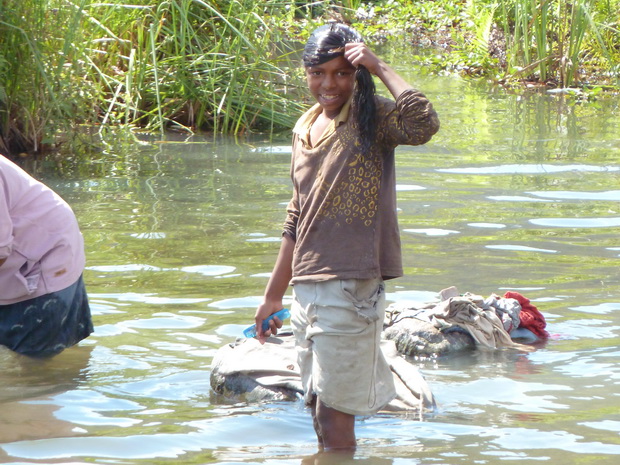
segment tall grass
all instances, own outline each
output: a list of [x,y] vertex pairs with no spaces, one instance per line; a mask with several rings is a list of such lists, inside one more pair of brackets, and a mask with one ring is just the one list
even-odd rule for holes
[[59,121],[67,120],[78,111],[73,102],[62,96],[70,95],[76,90],[73,86],[78,75],[77,71],[64,66],[64,62],[69,58],[67,43],[57,37],[57,26],[64,23],[72,24],[72,15],[62,11],[50,11],[47,2],[41,0],[28,3],[20,0],[6,0],[0,4],[0,150],[4,152],[23,152],[31,149],[38,152],[43,144],[50,142]]
[[[81,128],[98,128],[102,134],[115,127],[143,128],[156,133],[170,130],[239,133],[290,128],[301,109],[290,67],[296,64],[294,47],[288,46],[284,34],[304,39],[309,31],[330,15],[340,15],[379,38],[386,21],[390,30],[412,31],[415,36],[456,29],[459,66],[493,72],[504,63],[489,48],[498,49],[497,29],[504,31],[507,75],[557,81],[565,87],[579,81],[584,57],[619,80],[620,70],[620,0],[465,0],[456,2],[448,0],[339,0],[104,0],[0,0],[0,153],[38,152],[83,132]],[[380,12],[381,18],[362,20]],[[359,9],[367,12],[359,17]]]
[[[425,31],[449,27],[452,41],[447,48],[448,52],[439,56],[424,56],[420,58],[435,68],[454,70],[466,75],[490,76],[499,81],[536,80],[565,87],[587,85],[620,87],[620,0],[464,0],[457,2],[438,0],[432,2],[433,8],[429,10],[426,6],[429,2],[409,3],[404,0],[394,0],[410,5],[410,16],[417,20],[422,19]],[[437,42],[441,43],[442,38],[439,34]]]
[[[557,80],[564,87],[571,86],[577,81],[581,63],[585,54],[597,54],[609,61],[608,66],[613,65],[613,58],[609,48],[603,39],[600,31],[601,23],[595,17],[593,12],[600,1],[588,0],[575,0],[569,3],[564,0],[500,0],[499,21],[505,33],[507,58],[509,73],[522,76],[536,76],[543,81],[550,79]],[[618,0],[603,0],[608,4],[615,1],[618,7]]]
[[290,53],[273,22],[291,2],[271,0],[109,0],[102,2],[91,0],[4,0],[0,5],[0,152],[36,152],[59,140],[58,134],[73,134],[77,125],[106,127],[124,125],[155,131],[174,129],[188,131],[199,130],[229,133],[249,131],[271,131],[290,126],[302,108],[286,89]]

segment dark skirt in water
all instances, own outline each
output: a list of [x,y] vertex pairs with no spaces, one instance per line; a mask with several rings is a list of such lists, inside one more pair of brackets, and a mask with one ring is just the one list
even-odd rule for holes
[[0,305],[0,344],[18,353],[35,357],[44,357],[56,355],[68,347],[73,346],[93,332],[93,327],[88,299],[82,276],[74,284],[63,290],[51,293],[18,303],[7,305]]

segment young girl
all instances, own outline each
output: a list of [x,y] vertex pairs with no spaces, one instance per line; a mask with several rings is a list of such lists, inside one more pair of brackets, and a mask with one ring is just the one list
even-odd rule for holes
[[93,330],[90,309],[82,276],[85,263],[84,241],[74,214],[69,205],[50,189],[33,178],[12,162],[0,154],[0,344],[16,352],[30,356],[42,357],[55,355],[90,335]]
[[[256,328],[262,328],[262,321],[282,307],[282,301],[289,284],[293,284],[292,326],[295,334],[306,403],[310,406],[320,447],[327,449],[353,449],[356,445],[354,426],[355,415],[370,415],[385,406],[395,395],[391,372],[379,348],[385,307],[384,280],[402,276],[401,252],[396,210],[394,150],[400,144],[417,145],[427,143],[439,128],[439,122],[430,102],[422,93],[414,89],[365,45],[357,32],[345,25],[336,23],[315,29],[306,45],[303,57],[308,87],[317,103],[299,119],[293,131],[291,175],[293,183],[293,195],[288,207],[281,248],[262,303],[255,313]],[[396,101],[376,96],[371,73],[379,77]],[[259,329],[258,338],[262,342],[283,324],[274,318],[265,332]]]

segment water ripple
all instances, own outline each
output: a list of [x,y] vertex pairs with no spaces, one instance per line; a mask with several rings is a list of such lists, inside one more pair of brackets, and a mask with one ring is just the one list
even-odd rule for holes
[[611,191],[600,192],[566,191],[538,191],[526,192],[529,194],[538,197],[561,200],[587,200],[610,201],[620,201],[620,190],[615,190]]
[[620,226],[620,218],[616,217],[611,217],[607,218],[544,218],[530,219],[529,222],[534,225],[561,228],[604,228]]
[[534,165],[524,164],[509,164],[504,165],[481,167],[453,168],[440,168],[435,171],[446,173],[484,175],[495,174],[543,174],[567,172],[615,172],[620,170],[620,167],[612,166],[580,165],[582,164],[564,165],[538,164]]

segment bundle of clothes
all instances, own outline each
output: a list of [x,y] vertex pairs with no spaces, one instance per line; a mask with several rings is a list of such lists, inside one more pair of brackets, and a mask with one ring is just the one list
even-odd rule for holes
[[513,339],[527,339],[531,341],[543,340],[549,337],[544,316],[527,298],[515,291],[506,292],[503,297],[493,294],[486,298],[470,293],[460,294],[454,286],[439,292],[440,302],[427,305],[421,308],[403,310],[396,307],[390,307],[386,314],[387,320],[387,326],[392,326],[403,318],[413,318],[424,319],[441,331],[446,331],[456,327],[468,332],[479,346],[491,348],[509,347],[526,350],[531,350],[531,348],[513,341]]

